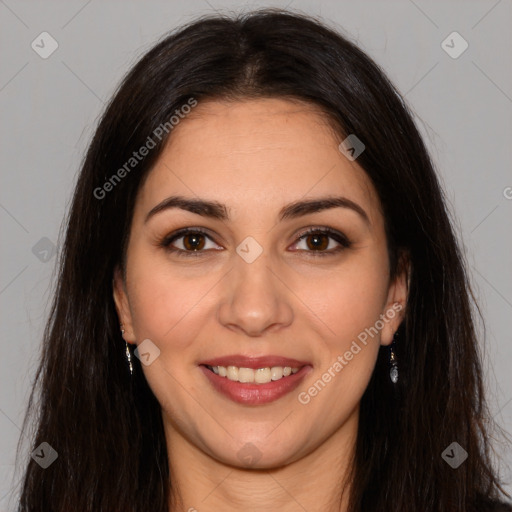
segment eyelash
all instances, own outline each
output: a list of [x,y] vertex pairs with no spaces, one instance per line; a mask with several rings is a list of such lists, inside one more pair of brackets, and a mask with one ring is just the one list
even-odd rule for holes
[[[309,253],[314,257],[322,257],[333,256],[351,246],[351,242],[346,236],[339,232],[330,228],[318,228],[314,227],[307,230],[299,235],[296,244],[308,236],[316,234],[327,235],[341,245],[328,251],[312,251],[314,250],[304,251]],[[200,228],[185,228],[167,236],[159,242],[159,246],[163,248],[169,252],[181,257],[200,257],[201,253],[208,252],[203,250],[191,251],[186,251],[170,246],[173,242],[190,234],[201,234],[213,241],[206,231]]]

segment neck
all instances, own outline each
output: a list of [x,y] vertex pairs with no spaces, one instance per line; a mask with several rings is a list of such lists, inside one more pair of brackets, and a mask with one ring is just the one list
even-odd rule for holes
[[354,452],[357,435],[358,409],[345,423],[317,448],[306,456],[278,467],[255,469],[240,468],[220,462],[191,443],[165,420],[171,484],[171,499],[170,512],[237,512],[241,510],[250,510],[256,512],[280,509],[279,512],[295,512],[299,510],[321,510],[325,512],[347,512],[351,485],[344,486],[343,482],[349,481],[350,462]]

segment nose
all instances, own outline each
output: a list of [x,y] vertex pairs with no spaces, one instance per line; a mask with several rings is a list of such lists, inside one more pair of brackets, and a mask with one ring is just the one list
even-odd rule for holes
[[277,265],[272,265],[271,257],[264,252],[253,262],[249,263],[237,255],[234,259],[234,266],[229,273],[229,277],[224,281],[218,312],[218,320],[225,327],[252,337],[257,337],[289,326],[293,322],[292,293],[286,286],[284,276],[280,275]]

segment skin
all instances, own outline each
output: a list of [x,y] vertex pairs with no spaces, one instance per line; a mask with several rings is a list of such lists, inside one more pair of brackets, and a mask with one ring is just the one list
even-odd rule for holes
[[[126,282],[117,268],[114,277],[114,298],[126,342],[137,344],[148,338],[160,349],[160,355],[142,370],[161,406],[167,442],[173,494],[169,511],[291,511],[304,510],[346,511],[349,490],[341,495],[340,483],[349,468],[349,459],[355,446],[360,400],[371,378],[380,345],[389,345],[402,319],[403,307],[359,352],[305,405],[297,397],[313,385],[350,347],[357,336],[395,306],[406,302],[406,275],[390,278],[384,223],[376,191],[357,161],[350,161],[337,149],[341,141],[314,106],[282,99],[253,99],[234,102],[210,101],[201,103],[174,129],[166,147],[138,193],[127,251]],[[312,369],[298,389],[271,403],[253,406],[236,404],[214,390],[198,366],[202,360],[232,354],[285,356],[310,362]],[[156,205],[173,194],[225,203],[231,218],[224,222],[175,208],[158,213],[145,222],[146,215]],[[294,201],[335,195],[347,197],[366,211],[368,222],[352,209],[338,207],[279,222],[276,216],[282,207]],[[207,229],[210,237],[201,238],[203,252],[196,257],[179,256],[158,245],[161,239],[184,227]],[[310,237],[301,241],[298,236],[309,227],[329,227],[347,235],[352,245],[325,257],[317,256]],[[248,235],[254,238],[264,250],[254,262],[248,264],[235,250]],[[260,458],[251,465],[242,461],[238,454],[246,444]],[[320,238],[324,253],[341,245],[332,238]],[[176,239],[172,246],[191,252],[191,239]]]

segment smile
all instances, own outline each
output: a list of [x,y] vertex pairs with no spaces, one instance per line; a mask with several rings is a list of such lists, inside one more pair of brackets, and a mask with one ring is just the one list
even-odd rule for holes
[[247,383],[266,384],[271,382],[280,380],[298,372],[300,368],[287,366],[277,366],[260,368],[256,369],[251,368],[232,366],[211,366],[207,365],[206,367],[220,377],[224,377],[232,381],[243,383]]
[[304,364],[300,366],[270,366],[251,368],[245,366],[225,365],[202,364],[198,366],[215,392],[235,403],[252,406],[265,404],[273,402],[289,394],[299,386],[303,380],[314,368],[309,364]]

